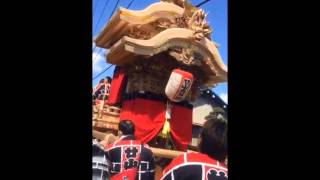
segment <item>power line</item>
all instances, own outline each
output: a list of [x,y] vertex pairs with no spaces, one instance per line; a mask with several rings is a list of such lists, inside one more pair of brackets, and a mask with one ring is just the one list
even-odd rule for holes
[[[105,72],[114,65],[112,64],[109,66],[93,78],[93,80],[94,80]],[[111,14],[110,15],[108,19],[110,20],[110,19],[114,13],[118,5],[120,0],[117,0],[115,7],[113,9]],[[102,13],[99,18],[98,23],[96,25],[95,30],[98,25],[102,16],[104,11],[105,11],[106,6],[109,1],[110,0],[107,0]],[[211,0],[206,0],[196,5],[196,7],[199,7],[206,3],[210,1]],[[133,0],[128,4],[127,9],[131,6],[134,1],[135,0]],[[95,60],[102,49],[99,49],[98,53],[97,54],[97,55],[94,60]],[[93,52],[96,48],[96,47],[95,45]]]
[[109,1],[110,0],[106,0],[104,5],[103,10],[100,16],[99,17],[98,21],[95,27],[94,28],[94,32],[96,32],[97,26],[98,26],[102,16],[103,16],[105,10]]
[[199,7],[206,3],[210,1],[211,0],[206,0],[202,2],[195,6],[198,7]]
[[96,0],[96,2],[93,7],[94,7],[93,12],[93,16],[96,9],[97,5],[99,1],[100,0]]
[[110,19],[115,11],[117,7],[120,0],[117,0],[115,7],[114,6],[113,10],[108,19],[110,20]]
[[[112,12],[109,17],[108,20],[110,20],[110,19],[117,8],[118,4],[120,0],[117,0],[116,4],[113,9]],[[97,22],[96,27],[99,23],[101,16],[100,17],[98,23]],[[93,50],[93,52],[96,48],[96,45]],[[104,12],[105,8],[104,8],[103,12]],[[95,57],[94,61],[96,59]],[[108,2],[109,0],[106,1]],[[105,7],[106,7],[106,6],[105,5]],[[104,13],[102,13],[102,14],[103,14]],[[96,28],[95,27],[95,29],[96,29]]]
[[[94,1],[96,2],[94,5],[93,14],[92,12],[94,18],[96,8],[99,2],[99,0]],[[96,48],[96,44],[95,47],[94,46],[93,50],[94,52]]]
[[[93,80],[94,80],[105,72],[114,65],[112,64],[109,66],[100,73],[93,78]],[[109,18],[109,21],[115,11],[117,7],[120,0],[117,0],[117,2]],[[128,9],[128,8],[133,4],[134,0],[132,0],[128,5],[126,8]],[[94,60],[97,58],[98,54],[97,55]],[[95,47],[94,50],[96,47],[95,45]],[[101,49],[100,50],[101,52]]]
[[134,1],[135,0],[132,0],[128,5],[126,8],[128,9],[132,4]]
[[[109,1],[110,0],[107,0],[102,13],[99,18],[98,22],[95,27],[94,30],[95,33],[97,29],[97,25],[98,26],[102,16],[105,10],[106,6]],[[115,3],[117,4],[115,5],[111,14],[108,19],[109,21],[114,12],[119,2],[119,0]],[[93,53],[96,49],[96,45],[93,49]]]
[[104,70],[93,78],[92,80],[94,80],[105,72],[111,67],[114,65],[112,64]]
[[[109,21],[112,16],[119,2],[119,0],[118,0],[116,4],[114,9],[113,9],[112,13],[109,18]],[[128,5],[126,8],[126,9],[131,8],[129,7],[133,4],[134,0],[132,0]],[[93,49],[93,52],[96,48],[96,45]]]

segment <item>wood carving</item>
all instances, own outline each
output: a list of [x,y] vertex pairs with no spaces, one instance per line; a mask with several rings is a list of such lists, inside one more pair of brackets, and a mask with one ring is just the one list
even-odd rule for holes
[[173,3],[181,7],[184,7],[185,5],[186,0],[161,0],[162,2],[166,2]]
[[192,65],[201,66],[201,61],[203,61],[203,56],[195,51],[189,48],[182,48],[179,47],[175,48],[171,48],[171,51],[170,49],[169,54],[182,63],[186,64],[187,65]]
[[[130,10],[124,8],[120,8],[112,17],[111,19],[103,29],[101,33],[94,39],[96,46],[105,48],[109,48],[122,37],[129,34],[134,34],[133,32],[141,33],[135,30],[136,28],[141,29],[145,28],[145,32],[150,30],[146,27],[150,27],[149,24],[156,21],[160,19],[166,19],[172,22],[174,22],[176,18],[182,17],[184,13],[184,9],[174,4],[165,2],[160,2],[149,5],[146,9],[138,11]],[[138,35],[133,35],[138,38]]]
[[142,57],[136,55],[141,55],[149,57],[167,51],[171,51],[170,55],[176,58],[176,60],[184,64],[195,65],[199,68],[203,69],[205,74],[202,76],[208,76],[208,81],[203,83],[211,86],[217,83],[227,81],[227,68],[223,63],[215,44],[207,38],[199,40],[194,39],[194,31],[183,28],[168,28],[150,39],[145,40],[132,38],[125,36],[112,46],[107,56],[108,62],[115,65],[123,66]]
[[[158,3],[155,3],[142,10],[136,11],[121,8],[118,10],[95,40],[97,46],[104,48],[111,48],[107,55],[108,63],[115,64],[119,66],[126,66],[140,58],[145,59],[165,51],[179,63],[196,68],[201,68],[203,72],[202,79],[206,79],[201,85],[213,86],[217,83],[227,81],[227,70],[221,59],[215,43],[209,40],[212,31],[206,20],[206,15],[204,11],[193,6],[188,1],[182,0],[164,0]],[[129,85],[136,86],[138,82]],[[147,81],[153,82],[151,79]]]
[[202,9],[200,9],[194,13],[188,23],[189,29],[193,30],[194,32],[194,36],[196,40],[200,40],[206,37],[206,38],[210,39],[210,36],[212,31],[207,22],[205,19],[207,15],[206,15]]
[[130,29],[129,32],[128,37],[131,37],[137,39],[149,39],[153,36],[151,36],[151,32],[149,31],[144,30],[140,28],[134,27]]

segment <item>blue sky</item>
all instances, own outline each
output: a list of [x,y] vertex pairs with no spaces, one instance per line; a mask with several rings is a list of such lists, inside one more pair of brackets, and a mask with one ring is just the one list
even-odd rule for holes
[[[212,0],[201,6],[202,10],[203,8],[207,14],[208,12],[207,20],[214,32],[211,35],[212,40],[216,42],[220,45],[218,49],[222,58],[224,63],[228,65],[228,51],[227,28],[228,30],[227,24],[228,20],[227,19],[227,0]],[[93,37],[97,35],[108,21],[114,7],[115,7],[117,0],[92,0],[93,6],[93,16],[92,14],[93,22],[92,26],[93,32]],[[107,64],[103,54],[106,50],[96,47],[93,52],[92,59],[93,57],[93,72],[92,77],[94,77],[104,70],[104,69],[111,64]],[[140,10],[145,8],[149,5],[155,2],[159,2],[159,0],[134,0],[132,4],[129,9],[136,10]],[[228,102],[228,98],[227,93],[228,90],[227,83],[220,83],[213,89],[224,101]],[[106,76],[112,76],[114,68],[113,66],[93,81],[93,87],[97,84],[100,79]],[[117,6],[123,7],[127,7],[131,0],[120,0]],[[192,0],[190,1],[194,6],[204,0]],[[94,47],[94,43],[92,46]]]

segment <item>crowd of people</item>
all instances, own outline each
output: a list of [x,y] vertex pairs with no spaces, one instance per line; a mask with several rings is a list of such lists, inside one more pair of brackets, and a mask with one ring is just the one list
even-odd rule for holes
[[[121,120],[119,124],[119,135],[120,139],[110,144],[102,145],[95,140],[93,144],[93,180],[104,180],[108,179],[115,180],[119,179],[124,180],[133,180],[137,179],[142,180],[155,180],[155,158],[148,145],[142,143],[134,137],[135,125],[129,120]],[[173,159],[163,170],[161,180],[199,180],[203,179],[210,180],[224,180],[228,179],[228,169],[225,163],[227,156],[227,121],[224,116],[218,113],[212,113],[206,118],[207,120],[203,126],[199,139],[199,152],[184,153],[181,155]]]

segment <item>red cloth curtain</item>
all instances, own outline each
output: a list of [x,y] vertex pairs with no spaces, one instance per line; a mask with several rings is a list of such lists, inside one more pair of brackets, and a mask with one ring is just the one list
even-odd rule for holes
[[[146,143],[153,139],[159,132],[163,126],[165,119],[165,103],[161,101],[152,100],[140,98],[137,98],[129,100],[125,100],[122,105],[120,116],[120,120],[132,120],[135,125],[135,137],[144,143]],[[171,135],[176,145],[179,150],[187,150],[187,145],[191,141],[192,135],[192,109],[186,108],[181,106],[173,105],[170,123],[171,129]]]
[[171,130],[170,132],[175,144],[179,150],[183,150],[183,151],[187,149],[187,145],[191,142],[192,136],[192,109],[191,109],[181,106],[174,105],[172,109],[171,116],[170,124]]
[[122,87],[123,89],[125,82],[124,84],[125,78],[125,74],[123,69],[121,69],[114,73],[112,82],[111,83],[110,94],[108,98],[107,104],[112,105],[119,102],[121,97]]
[[120,114],[120,120],[132,120],[135,125],[135,137],[144,143],[148,142],[156,136],[162,127],[165,121],[165,106],[163,102],[159,101],[150,100],[139,98],[135,98],[137,99],[127,100],[123,102]]

